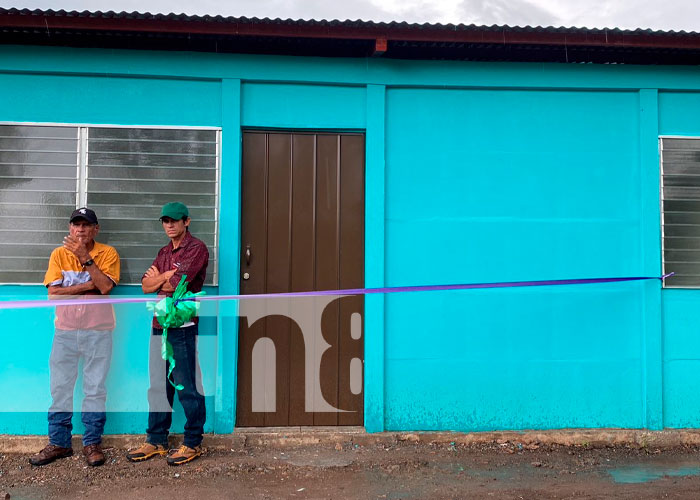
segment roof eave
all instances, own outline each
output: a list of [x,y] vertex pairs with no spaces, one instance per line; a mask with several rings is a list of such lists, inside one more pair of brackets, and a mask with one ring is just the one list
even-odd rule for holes
[[670,32],[626,31],[615,29],[590,30],[579,28],[530,28],[486,26],[414,25],[394,23],[303,21],[213,17],[150,15],[80,12],[11,10],[0,10],[0,27],[23,29],[68,30],[207,35],[236,37],[245,36],[318,39],[431,42],[442,43],[478,43],[512,45],[540,45],[570,47],[692,49],[700,49],[700,33]]

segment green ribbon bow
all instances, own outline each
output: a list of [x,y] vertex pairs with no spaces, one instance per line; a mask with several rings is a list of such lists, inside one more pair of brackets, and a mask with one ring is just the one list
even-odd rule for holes
[[178,328],[189,321],[197,315],[200,305],[199,301],[191,300],[195,297],[206,294],[202,291],[197,293],[187,291],[186,275],[183,275],[174,292],[172,297],[166,297],[156,303],[151,302],[147,303],[148,310],[153,311],[158,323],[163,327],[161,351],[161,356],[169,365],[167,376],[169,383],[178,390],[183,390],[182,384],[175,384],[171,379],[171,375],[176,363],[174,358],[172,345],[167,340],[167,333],[169,328]]

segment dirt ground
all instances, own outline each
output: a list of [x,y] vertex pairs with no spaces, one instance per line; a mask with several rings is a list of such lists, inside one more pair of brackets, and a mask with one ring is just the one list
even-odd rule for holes
[[288,447],[243,446],[229,451],[210,451],[196,461],[180,467],[169,467],[161,457],[137,464],[126,461],[123,449],[106,449],[107,462],[103,467],[87,468],[81,454],[41,467],[29,466],[26,455],[8,454],[0,456],[0,499],[68,499],[92,497],[160,500],[174,497],[208,499],[277,499],[441,499],[464,498],[546,499],[575,498],[694,498],[700,498],[700,448],[687,446],[664,449],[617,447],[591,448],[587,446],[525,445],[511,442],[474,445],[399,442],[387,444],[358,445],[351,443]]

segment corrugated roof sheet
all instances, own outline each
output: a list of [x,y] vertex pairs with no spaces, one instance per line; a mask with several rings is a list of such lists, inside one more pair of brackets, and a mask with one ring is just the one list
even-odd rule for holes
[[357,20],[331,20],[266,18],[225,16],[217,15],[190,15],[182,13],[162,13],[114,11],[78,11],[4,8],[0,8],[0,15],[8,14],[26,16],[89,18],[98,19],[109,19],[175,21],[219,23],[231,24],[248,23],[305,27],[306,26],[318,26],[364,28],[397,28],[415,30],[440,30],[453,31],[477,29],[487,31],[542,32],[554,33],[591,34],[613,33],[628,34],[663,35],[700,35],[700,33],[693,31],[656,30],[639,28],[634,30],[615,28],[595,28],[577,27],[486,25],[466,24],[417,23],[397,22],[380,22]]
[[[639,29],[516,26],[380,22],[353,20],[304,20],[190,15],[182,14],[155,14],[138,12],[41,10],[0,8],[0,43],[14,43],[92,47],[117,47],[135,49],[179,50],[357,57],[375,56],[420,59],[437,59],[590,62],[657,64],[700,64],[700,33],[694,32]],[[158,38],[169,38],[169,43],[157,43]]]
[[616,34],[673,35],[700,35],[700,33],[693,31],[656,30],[639,28],[634,30],[615,28],[597,28],[553,26],[524,26],[459,24],[388,22],[380,22],[357,20],[331,20],[267,18],[201,15],[190,15],[182,13],[162,13],[114,11],[80,11],[4,8],[0,8],[0,15],[37,16],[43,17],[136,20],[174,21],[232,24],[251,23],[277,26],[316,27],[374,28],[446,31],[455,31],[478,30],[483,31],[540,33],[601,34],[607,33]]

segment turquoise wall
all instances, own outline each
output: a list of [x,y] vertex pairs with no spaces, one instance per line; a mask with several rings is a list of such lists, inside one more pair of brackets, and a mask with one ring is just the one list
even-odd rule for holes
[[[149,79],[101,75],[35,74],[5,74],[0,75],[0,87],[2,91],[0,121],[106,124],[221,126],[221,82],[199,81],[167,79]],[[46,410],[50,403],[48,361],[52,336],[52,309],[0,311],[0,319],[20,334],[9,336],[9,348],[0,353],[0,380],[4,410],[0,415],[0,433],[17,434],[41,434],[46,432]],[[118,324],[113,337],[113,359],[108,381],[108,418],[105,433],[141,433],[145,431],[147,402],[148,372],[149,315],[144,305],[128,305],[115,308]],[[216,324],[215,312],[209,311],[202,327],[201,350],[202,372],[209,418],[205,429],[208,433],[214,430],[214,404],[216,364]],[[3,300],[39,298],[45,299],[46,293],[44,286],[1,286],[0,291]],[[115,289],[114,295],[140,295],[140,287],[122,286]],[[184,417],[181,407],[176,409],[173,430],[182,432]],[[76,385],[75,407],[80,408],[80,378]],[[83,429],[78,415],[74,419],[74,432],[80,433]],[[217,293],[216,288],[210,288],[208,293]],[[154,231],[162,230],[154,222]]]
[[[5,324],[13,325],[17,334],[8,335],[4,348],[0,353],[0,391],[4,409],[0,414],[0,433],[15,434],[41,434],[46,432],[46,410],[50,404],[48,359],[51,351],[53,308],[42,308],[29,310],[1,310],[0,315]],[[151,315],[144,304],[124,304],[115,306],[117,326],[113,333],[113,347],[112,366],[107,379],[108,399],[107,403],[108,417],[105,433],[145,433],[147,413],[146,390],[148,386],[148,358]],[[217,364],[217,349],[216,304],[204,303],[201,311],[199,348],[203,387],[208,416],[205,432],[213,432],[215,423],[214,402]],[[1,290],[4,300],[46,300],[46,293],[38,287],[3,286]],[[139,287],[124,286],[115,288],[115,297],[142,297]],[[176,404],[173,430],[183,432],[184,415],[180,405]],[[82,377],[76,383],[74,406],[79,410],[82,399],[81,387]],[[76,433],[82,432],[79,414],[73,421]],[[218,290],[214,287],[204,287],[208,295],[215,295]]]
[[[664,335],[663,358],[664,394],[664,426],[674,428],[698,427],[700,423],[700,334],[700,290],[666,289],[663,293],[663,313]],[[700,93],[672,92],[659,92],[659,130],[662,135],[700,136]]]
[[[633,92],[399,89],[387,91],[387,282],[391,286],[425,283],[435,284],[641,275],[639,188],[639,96]],[[643,398],[640,331],[644,331],[640,282],[621,285],[596,285],[387,297],[387,428],[472,429],[586,427],[641,427],[644,423],[641,411]]]
[[[700,134],[700,70],[688,67],[438,62],[277,57],[2,46],[0,50],[0,121],[152,125],[215,126],[222,128],[220,283],[208,292],[230,294],[238,291],[241,128],[364,130],[366,134],[366,286],[380,286],[601,277],[660,274],[659,174],[657,139],[659,134]],[[662,290],[659,281],[612,284],[366,297],[365,323],[365,423],[368,431],[439,429],[468,430],[585,427],[699,427],[700,398],[694,396],[700,357],[693,352],[692,309],[700,296],[693,290]],[[0,321],[25,334],[11,337],[11,349],[0,355],[0,397],[19,408],[38,407],[30,414],[0,413],[0,433],[45,433],[44,407],[48,405],[48,355],[52,334],[49,311],[0,311]],[[143,431],[148,317],[142,306],[120,306],[114,361],[108,388],[115,410],[108,423],[110,433]],[[237,306],[226,302],[207,311],[202,365],[209,412],[208,431],[231,432],[235,424]],[[1,286],[0,298],[43,296],[42,286]],[[119,294],[135,293],[122,286]]]

